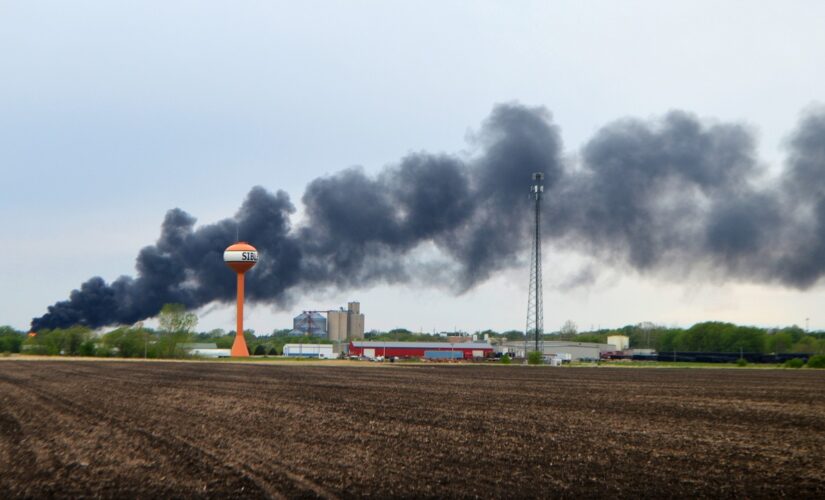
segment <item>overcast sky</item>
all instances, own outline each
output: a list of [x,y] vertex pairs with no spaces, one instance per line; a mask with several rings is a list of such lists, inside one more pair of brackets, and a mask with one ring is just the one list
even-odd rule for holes
[[[0,249],[0,322],[21,329],[88,278],[133,275],[137,251],[156,240],[165,211],[178,206],[206,224],[233,215],[252,186],[286,190],[297,206],[307,182],[357,164],[373,174],[411,152],[460,153],[495,104],[514,101],[551,110],[571,162],[596,129],[622,117],[652,118],[680,108],[710,121],[744,123],[757,134],[759,157],[774,171],[783,167],[785,140],[806,108],[823,101],[825,85],[825,5],[821,2],[583,2],[273,2],[143,1],[142,2],[0,2]],[[585,257],[551,248],[545,249],[545,329],[554,330],[570,319],[582,328],[619,326],[644,321],[685,326],[708,319],[769,326],[795,324],[825,329],[825,289],[820,285],[804,291],[771,285],[673,280],[643,276],[625,269],[599,266],[593,283],[573,289],[561,286],[581,271]],[[303,309],[327,309],[360,299],[367,329],[403,326],[416,330],[524,329],[529,270],[517,267],[458,297],[436,289],[385,285],[365,290],[318,290],[286,312],[250,302],[246,324],[260,333],[291,326],[291,317]],[[233,329],[234,310],[217,304],[200,311],[200,327]]]

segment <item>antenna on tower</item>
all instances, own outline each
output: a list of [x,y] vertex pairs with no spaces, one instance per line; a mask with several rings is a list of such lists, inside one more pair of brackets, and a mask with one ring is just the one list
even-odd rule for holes
[[541,258],[540,209],[543,192],[544,173],[532,173],[531,198],[535,201],[534,210],[533,242],[531,252],[531,260],[526,329],[525,334],[525,356],[531,351],[537,351],[543,353],[543,303]]

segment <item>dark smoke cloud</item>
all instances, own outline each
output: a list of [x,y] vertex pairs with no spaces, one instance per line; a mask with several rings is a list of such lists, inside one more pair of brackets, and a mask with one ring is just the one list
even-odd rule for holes
[[807,113],[789,140],[790,161],[778,179],[766,179],[766,171],[756,158],[754,135],[744,126],[732,124],[705,124],[693,115],[674,111],[658,121],[621,120],[602,128],[583,148],[580,169],[565,176],[557,193],[549,195],[548,231],[563,243],[612,261],[626,264],[640,271],[664,271],[688,276],[698,271],[713,278],[768,283],[805,288],[817,283],[825,268],[825,113],[821,108]]
[[[373,177],[356,168],[310,182],[302,198],[306,216],[299,227],[292,227],[289,220],[295,209],[286,194],[254,187],[235,217],[197,228],[193,217],[177,208],[167,213],[158,242],[139,251],[136,278],[122,277],[109,284],[94,277],[31,323],[34,329],[84,324],[94,327],[130,323],[156,315],[164,303],[179,302],[193,308],[234,298],[234,282],[220,255],[238,231],[260,250],[261,259],[247,285],[251,299],[283,306],[301,290],[411,281],[425,269],[430,282],[444,284],[461,293],[502,269],[522,264],[530,233],[528,188],[532,171],[545,173],[545,235],[550,244],[583,252],[609,263],[639,271],[780,284],[803,289],[817,283],[825,271],[825,110],[815,108],[804,116],[788,141],[789,163],[778,178],[769,179],[756,156],[753,133],[742,125],[707,123],[688,113],[675,111],[656,121],[620,120],[603,127],[582,149],[576,165],[564,165],[559,131],[545,109],[509,104],[496,106],[473,140],[474,154],[462,156],[413,153]],[[430,244],[445,259],[438,264],[418,260],[415,251]],[[592,269],[576,282],[594,281]]]

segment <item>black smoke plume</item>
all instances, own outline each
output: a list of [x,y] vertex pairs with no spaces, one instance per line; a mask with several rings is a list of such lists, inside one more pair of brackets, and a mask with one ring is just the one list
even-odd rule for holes
[[[381,282],[406,282],[426,273],[429,282],[465,291],[502,269],[522,264],[530,233],[528,188],[532,171],[545,173],[545,236],[550,245],[582,251],[615,266],[627,266],[640,272],[781,284],[802,289],[817,284],[825,271],[825,109],[814,109],[805,114],[789,139],[787,168],[771,178],[756,156],[754,134],[742,125],[708,123],[679,110],[653,121],[625,119],[606,125],[582,148],[578,161],[564,163],[559,131],[547,110],[508,103],[496,106],[472,141],[473,153],[462,155],[414,153],[372,177],[356,167],[310,182],[302,198],[306,216],[298,228],[290,224],[295,208],[286,193],[254,187],[234,217],[196,228],[194,218],[178,208],[167,213],[158,242],[139,251],[136,277],[122,277],[109,284],[95,276],[32,322],[33,330],[82,324],[94,327],[135,322],[156,315],[164,303],[175,302],[194,308],[234,298],[234,279],[222,261],[222,252],[240,231],[260,250],[260,260],[247,284],[249,298],[282,306],[303,288],[365,286]],[[434,262],[423,262],[418,249],[440,256]]]

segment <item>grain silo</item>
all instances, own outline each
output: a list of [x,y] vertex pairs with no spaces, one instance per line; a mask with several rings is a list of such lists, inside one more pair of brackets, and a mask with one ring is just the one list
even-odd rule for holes
[[349,302],[347,309],[332,310],[327,313],[328,324],[328,339],[337,342],[345,342],[364,338],[364,314],[360,313],[360,302]]
[[300,336],[327,337],[327,319],[324,315],[317,311],[305,311],[293,318],[293,329],[289,335]]

